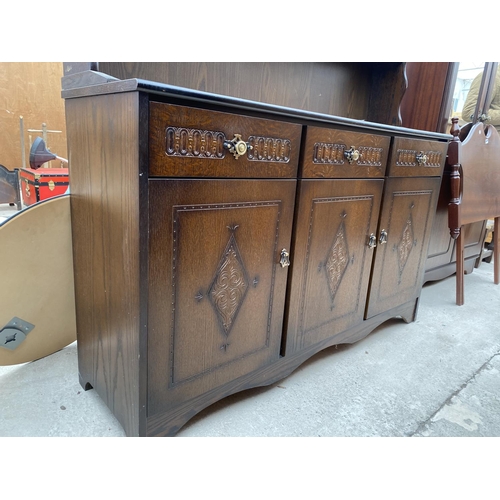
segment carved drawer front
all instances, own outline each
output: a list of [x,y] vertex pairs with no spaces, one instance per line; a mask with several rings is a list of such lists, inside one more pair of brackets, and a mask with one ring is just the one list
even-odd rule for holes
[[156,414],[175,404],[200,395],[278,360],[280,351],[288,267],[280,265],[282,249],[290,250],[291,233],[296,185],[296,180],[265,180],[151,179],[150,184],[150,232],[148,330],[148,415]]
[[307,127],[302,174],[302,178],[381,178],[385,175],[390,143],[390,137],[372,134],[314,127]]
[[442,174],[446,157],[447,147],[448,143],[442,142],[418,139],[411,139],[396,137],[394,140],[389,161],[388,174],[393,177],[439,176]]
[[300,125],[219,112],[155,102],[150,102],[150,127],[149,132],[150,176],[188,177],[247,178],[296,178],[301,132]]

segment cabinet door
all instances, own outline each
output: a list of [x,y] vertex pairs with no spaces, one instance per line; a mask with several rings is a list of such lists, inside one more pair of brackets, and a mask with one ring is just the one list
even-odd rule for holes
[[380,219],[377,245],[367,308],[367,318],[417,298],[420,293],[430,237],[440,184],[440,177],[428,178],[388,178],[385,186]]
[[288,267],[280,267],[280,254],[283,247],[289,250],[296,180],[170,180],[150,179],[149,198],[150,228],[148,323],[148,415],[167,409],[171,406],[208,392],[255,370],[266,366],[279,358]]
[[332,337],[363,321],[370,273],[374,250],[368,246],[370,234],[376,232],[384,180],[337,180],[300,180],[294,247],[291,254],[292,266],[286,347],[287,354]]

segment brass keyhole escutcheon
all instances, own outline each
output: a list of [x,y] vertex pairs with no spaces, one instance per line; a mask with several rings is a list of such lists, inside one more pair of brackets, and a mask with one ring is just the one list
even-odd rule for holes
[[422,151],[416,155],[416,160],[419,166],[425,165],[428,159],[427,155]]
[[245,154],[247,151],[252,149],[251,145],[242,140],[241,134],[234,134],[234,138],[230,141],[228,140],[224,141],[224,148],[228,149],[233,155],[237,160],[241,156]]
[[356,161],[360,158],[360,154],[358,150],[353,146],[351,146],[350,149],[345,151],[344,155],[348,162],[351,164]]

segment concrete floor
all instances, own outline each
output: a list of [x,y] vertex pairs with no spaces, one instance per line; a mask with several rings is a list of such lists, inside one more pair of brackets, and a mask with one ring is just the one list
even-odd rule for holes
[[[397,319],[386,322],[366,338],[355,344],[328,348],[314,356],[286,378],[268,387],[252,389],[229,397],[211,406],[196,416],[178,433],[178,437],[271,436],[307,437],[324,436],[347,437],[391,436],[438,437],[496,437],[500,435],[500,286],[493,284],[493,264],[484,263],[465,279],[465,306],[455,305],[455,276],[424,286],[417,320],[409,325]],[[0,436],[8,437],[25,436],[125,436],[122,427],[93,390],[85,392],[79,385],[77,371],[77,342],[58,352],[35,362],[0,368]]]
[[9,218],[19,212],[15,206],[12,206],[8,204],[0,204],[0,224],[1,224]]

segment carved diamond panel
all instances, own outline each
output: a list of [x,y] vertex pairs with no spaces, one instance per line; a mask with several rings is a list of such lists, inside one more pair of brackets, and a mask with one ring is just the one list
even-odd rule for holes
[[398,256],[399,274],[400,272],[400,277],[407,262],[412,248],[414,244],[414,233],[413,229],[412,216],[411,212],[410,212],[403,231],[401,239],[397,246]]
[[326,259],[325,270],[332,304],[349,262],[349,252],[346,237],[344,220],[342,220]]
[[237,227],[231,228],[231,235],[216,272],[215,277],[209,289],[209,294],[210,300],[218,317],[221,326],[226,337],[228,336],[234,323],[235,319],[248,291],[249,281],[241,256],[236,243],[234,232]]

